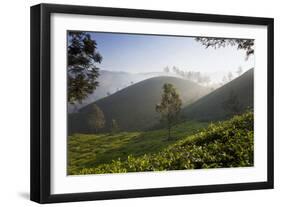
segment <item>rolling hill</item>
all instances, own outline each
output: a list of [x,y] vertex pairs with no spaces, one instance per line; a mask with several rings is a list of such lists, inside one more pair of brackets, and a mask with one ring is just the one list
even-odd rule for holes
[[106,125],[105,129],[109,129],[112,119],[116,120],[121,130],[128,131],[134,131],[150,129],[153,126],[159,122],[159,114],[155,112],[155,105],[160,102],[161,98],[162,88],[165,83],[172,83],[177,89],[183,102],[183,106],[187,106],[197,100],[201,97],[209,93],[210,89],[201,86],[193,82],[175,77],[162,76],[148,79],[127,87],[109,96],[88,105],[80,109],[78,113],[69,114],[69,129],[71,129],[70,133],[92,133],[89,129],[88,122],[89,114],[92,104],[96,104],[104,113],[106,120]]
[[254,80],[253,82],[254,74],[254,70],[250,69],[243,74],[237,78],[226,84],[221,87],[198,100],[192,104],[184,108],[183,111],[184,115],[187,120],[208,121],[214,121],[226,119],[229,115],[226,110],[224,105],[227,100],[231,98],[230,96],[236,97],[237,105],[239,105],[239,111],[242,112],[247,108],[253,108],[254,90]]
[[162,76],[175,76],[180,77],[173,73],[156,72],[142,73],[131,73],[119,71],[100,70],[100,75],[97,80],[99,83],[99,87],[91,94],[86,98],[84,99],[82,103],[77,103],[76,106],[69,104],[68,105],[68,112],[71,113],[91,103],[100,99],[108,96],[108,94],[113,94],[122,89],[139,82],[153,77]]

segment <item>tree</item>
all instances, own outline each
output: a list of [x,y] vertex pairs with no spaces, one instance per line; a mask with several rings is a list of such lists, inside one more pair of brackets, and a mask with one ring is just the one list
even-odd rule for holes
[[179,70],[179,75],[183,77],[184,79],[185,75],[185,72],[183,70]]
[[228,74],[228,81],[231,81],[233,79],[233,75],[230,71]]
[[111,133],[117,133],[119,131],[119,127],[116,120],[114,119],[112,119],[111,122]]
[[166,73],[169,73],[170,71],[169,67],[167,66],[162,70]]
[[211,80],[210,76],[205,76],[204,78],[204,82],[205,82],[208,87],[210,85],[208,84],[212,81]]
[[103,111],[95,104],[94,103],[91,107],[88,123],[89,123],[91,129],[96,133],[105,126],[105,117]]
[[199,42],[204,46],[207,48],[212,47],[216,49],[219,48],[229,46],[237,46],[238,51],[239,50],[241,49],[246,51],[246,59],[248,59],[250,55],[253,55],[254,53],[254,40],[252,39],[232,39],[222,38],[204,37],[196,37],[195,40]]
[[165,123],[167,127],[168,131],[168,139],[172,138],[171,137],[171,129],[179,120],[182,102],[180,98],[178,93],[172,84],[166,83],[163,86],[163,92],[162,96],[161,103],[156,105],[156,112],[161,113],[161,121]]
[[175,74],[179,75],[179,68],[178,68],[175,66],[173,66],[172,69]]
[[97,51],[97,44],[95,40],[93,40],[90,34],[85,32],[80,32],[72,31],[68,33],[68,49],[67,56],[68,54],[67,63],[68,93],[68,101],[70,104],[81,103],[83,99],[84,99],[96,89],[98,85],[97,79],[99,75],[99,68],[94,64],[101,63],[102,57]]
[[237,68],[239,69],[236,71],[236,72],[239,77],[243,72],[243,70],[241,66]]
[[188,80],[192,80],[192,77],[193,75],[191,71],[189,71],[186,76],[187,76],[187,78]]
[[238,96],[233,92],[235,91],[231,90],[228,97],[222,104],[223,104],[223,108],[229,117],[233,117],[231,116],[239,114],[242,110],[242,106],[239,101]]
[[226,76],[223,76],[222,80],[222,84],[224,84],[228,81],[227,80]]

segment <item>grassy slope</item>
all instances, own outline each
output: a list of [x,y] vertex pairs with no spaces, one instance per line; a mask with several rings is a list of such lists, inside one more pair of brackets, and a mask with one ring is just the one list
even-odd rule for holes
[[68,142],[68,170],[70,174],[84,168],[93,167],[103,163],[109,163],[113,160],[120,158],[122,160],[127,159],[128,155],[140,156],[146,154],[158,152],[182,138],[195,133],[199,130],[206,127],[209,124],[200,122],[186,122],[173,128],[173,132],[172,133],[173,139],[168,141],[167,138],[167,130],[158,130],[143,132],[122,132],[114,134],[100,134],[96,135],[76,134],[69,137]]
[[[159,114],[155,110],[155,105],[161,101],[162,88],[165,83],[172,83],[177,89],[183,102],[183,107],[195,101],[199,98],[208,93],[209,93],[209,89],[201,86],[193,82],[175,77],[168,77],[162,76],[160,77],[151,78],[130,86],[110,96],[99,100],[95,103],[101,108],[105,115],[106,121],[106,128],[109,129],[112,118],[116,120],[122,131],[128,131],[145,130],[149,129],[156,124],[159,123]],[[91,104],[81,109],[79,113],[69,115],[69,128],[75,133],[91,133],[87,125],[87,121]]]
[[139,73],[131,73],[114,71],[100,70],[100,75],[97,80],[99,82],[99,86],[95,91],[86,98],[85,98],[81,104],[78,103],[74,108],[74,106],[70,104],[68,106],[69,113],[75,111],[75,107],[77,107],[79,109],[99,99],[106,97],[108,92],[112,94],[115,93],[117,88],[122,89],[132,84],[131,83],[131,82],[136,83],[143,80],[159,75],[164,74],[165,73],[154,74],[156,73],[149,73],[145,74]]
[[150,154],[146,154],[140,157],[129,156],[124,160],[115,160],[108,164],[103,164],[96,167],[89,168],[85,168],[81,170],[74,170],[69,173],[72,174],[89,174],[112,173],[137,172],[142,171],[178,170],[187,169],[215,168],[226,167],[236,167],[253,166],[253,147],[253,112],[248,112],[242,115],[236,116],[228,121],[212,124],[206,129],[194,135],[188,136],[171,145],[157,153]]
[[213,92],[207,95],[190,105],[183,109],[183,113],[188,120],[192,119],[202,121],[208,121],[223,120],[227,118],[227,114],[222,104],[229,98],[229,94],[233,91],[233,92],[237,97],[241,106],[242,111],[249,107],[249,108],[253,107],[254,80],[253,79],[254,73],[254,69],[250,69],[239,77],[235,79],[227,84],[219,88]]

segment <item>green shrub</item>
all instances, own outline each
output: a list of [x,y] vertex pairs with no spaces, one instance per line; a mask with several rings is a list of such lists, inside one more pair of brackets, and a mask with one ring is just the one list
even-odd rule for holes
[[70,174],[92,174],[115,173],[137,172],[144,171],[152,171],[175,170],[191,169],[214,168],[241,167],[246,167],[253,166],[254,157],[253,152],[254,145],[253,140],[254,131],[253,133],[253,112],[248,112],[242,115],[233,117],[232,119],[214,124],[210,124],[207,128],[196,134],[187,137],[176,142],[160,152],[153,154],[146,154],[139,157],[135,157],[130,155],[124,160],[114,160],[109,164],[102,164],[92,168],[74,169],[69,171]]

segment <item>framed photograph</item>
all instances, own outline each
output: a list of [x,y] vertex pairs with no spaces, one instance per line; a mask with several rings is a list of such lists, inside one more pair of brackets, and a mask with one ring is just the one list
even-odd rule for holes
[[160,11],[94,7],[46,4],[31,6],[31,200],[41,203],[63,202],[186,194],[263,189],[273,189],[273,23],[273,19],[269,18],[187,13]]

